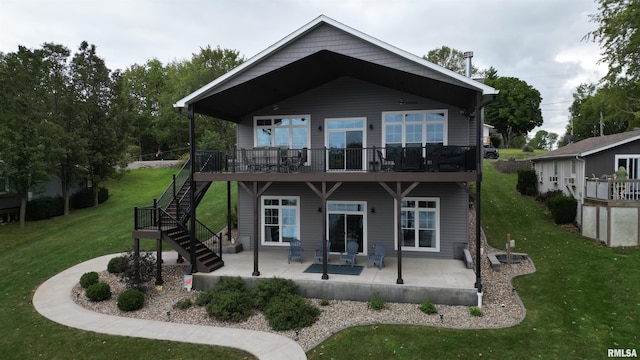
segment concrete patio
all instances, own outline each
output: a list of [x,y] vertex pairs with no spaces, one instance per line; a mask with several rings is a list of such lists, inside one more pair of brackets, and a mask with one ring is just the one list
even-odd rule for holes
[[[258,261],[259,276],[252,276],[254,268],[254,255],[252,251],[244,251],[234,254],[223,254],[224,267],[210,273],[194,273],[193,288],[199,290],[213,286],[221,276],[239,276],[252,285],[256,280],[276,277],[290,279],[297,283],[302,295],[309,298],[324,298],[342,300],[367,301],[375,290],[387,301],[413,303],[420,303],[426,300],[439,304],[478,306],[478,296],[475,287],[475,272],[466,268],[462,260],[421,259],[403,257],[402,262],[402,274],[403,284],[397,284],[398,275],[397,258],[385,258],[385,266],[381,270],[376,266],[367,267],[367,262],[364,256],[357,258],[357,265],[365,266],[360,275],[343,275],[329,274],[329,279],[323,281],[321,273],[307,273],[303,272],[313,263],[313,251],[305,251],[303,263],[295,262],[287,263],[287,250],[283,248],[280,252],[268,251],[260,251]],[[331,254],[329,264],[338,264],[338,254]],[[169,262],[176,258],[168,257]]]

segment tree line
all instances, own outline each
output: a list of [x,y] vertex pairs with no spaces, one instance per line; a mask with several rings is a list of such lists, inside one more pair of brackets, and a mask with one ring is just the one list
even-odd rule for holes
[[589,16],[590,20],[597,25],[596,29],[586,34],[583,40],[596,42],[600,45],[602,52],[601,62],[607,64],[608,72],[599,83],[585,83],[578,86],[573,94],[573,101],[570,108],[570,121],[566,128],[567,132],[561,143],[565,144],[571,141],[577,141],[590,137],[613,134],[640,128],[640,0],[619,1],[615,0],[597,0],[598,12]]
[[[182,154],[188,146],[188,123],[171,104],[242,63],[244,59],[234,50],[203,48],[189,60],[177,61],[164,65],[154,58],[143,65],[133,65],[127,69],[111,71],[97,52],[96,46],[83,41],[73,54],[63,45],[47,43],[33,50],[19,45],[17,52],[0,53],[0,174],[9,180],[11,190],[21,197],[20,226],[24,227],[26,206],[29,192],[42,192],[42,186],[54,176],[60,179],[65,215],[69,214],[70,191],[81,183],[94,191],[94,206],[98,205],[99,185],[107,179],[118,176],[118,170],[132,160],[144,159],[145,154],[170,153]],[[197,136],[200,147],[218,149],[233,146],[235,133],[233,124],[215,119],[199,125]]]

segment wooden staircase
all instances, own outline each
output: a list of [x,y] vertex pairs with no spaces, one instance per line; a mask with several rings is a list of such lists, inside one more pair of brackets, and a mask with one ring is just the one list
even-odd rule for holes
[[[190,262],[192,246],[190,226],[191,200],[190,196],[191,186],[188,175],[189,163],[187,162],[159,200],[154,200],[154,206],[149,208],[135,208],[135,230],[132,234],[134,238],[147,238],[160,239],[171,247],[182,257]],[[225,265],[220,256],[222,239],[218,235],[196,220],[196,238],[194,242],[195,267],[198,272],[211,272]],[[211,182],[196,182],[194,192],[195,206],[197,207],[209,188]],[[214,248],[213,243],[218,243],[218,254]]]

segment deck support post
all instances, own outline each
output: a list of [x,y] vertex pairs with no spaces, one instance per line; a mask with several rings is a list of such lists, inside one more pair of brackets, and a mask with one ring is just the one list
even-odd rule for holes
[[190,274],[197,273],[196,244],[196,227],[195,190],[196,186],[194,177],[195,171],[195,119],[193,106],[190,104],[188,112],[189,125],[190,165],[190,174],[189,178],[190,186],[189,194],[190,202],[190,255],[191,269]]
[[162,261],[163,263],[162,254],[162,241],[161,239],[157,239],[157,246],[156,267],[156,278],[155,285],[159,286],[163,284],[164,282],[162,278]]

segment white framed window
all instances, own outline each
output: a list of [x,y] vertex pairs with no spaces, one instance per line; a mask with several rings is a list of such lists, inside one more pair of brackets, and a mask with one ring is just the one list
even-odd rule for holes
[[[440,252],[440,199],[435,197],[415,197],[413,198],[404,198],[401,203],[401,213],[400,217],[402,233],[402,238],[400,241],[403,251],[417,251]],[[395,248],[397,249],[399,241],[396,234]],[[396,213],[396,222],[398,217]]]
[[299,149],[308,148],[310,143],[310,115],[292,115],[290,116],[258,116],[254,117],[254,127],[255,131],[254,144],[255,147],[278,147],[294,149]]
[[279,197],[281,196],[261,196],[261,202],[260,217],[262,245],[287,245],[293,239],[299,239],[300,235],[300,198],[296,196]]
[[447,145],[448,141],[448,109],[440,109],[436,110],[422,110],[399,112],[382,112],[383,126],[383,147],[387,148],[392,147],[420,147],[430,144],[438,144]]
[[366,118],[331,118],[325,120],[325,142],[327,149],[327,166],[326,170],[364,170],[366,163],[366,151],[362,150],[366,147]]
[[627,173],[627,178],[631,180],[636,179],[640,179],[640,155],[634,154],[615,154],[615,162],[613,172],[617,171],[622,165]]

